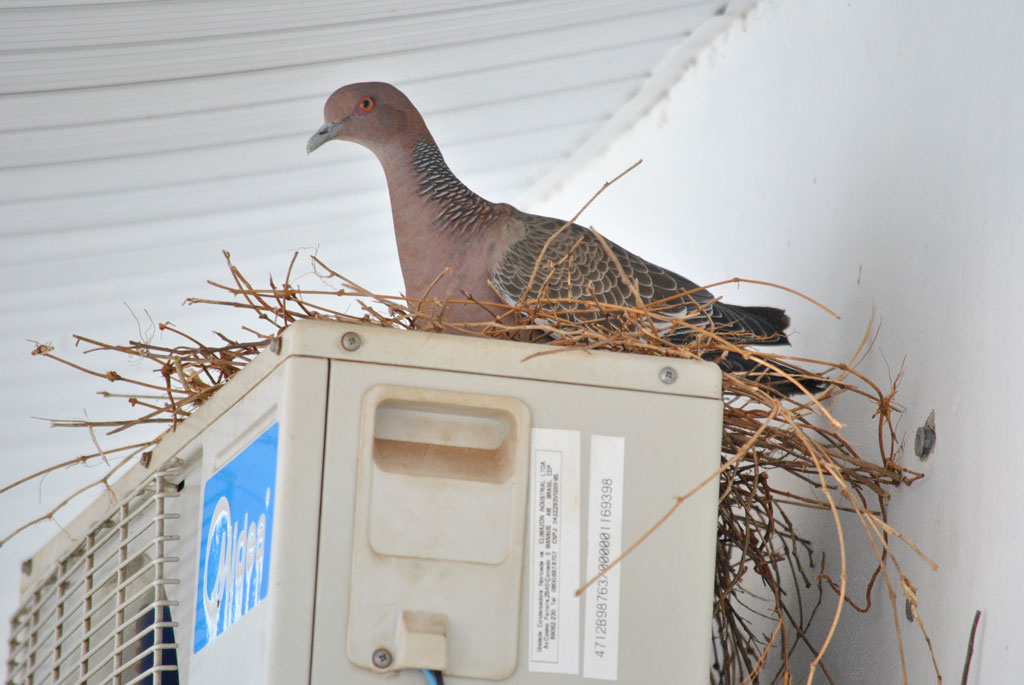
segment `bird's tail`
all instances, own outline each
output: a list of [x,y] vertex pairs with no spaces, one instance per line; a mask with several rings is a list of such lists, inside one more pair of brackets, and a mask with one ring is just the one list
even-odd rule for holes
[[734,353],[713,352],[704,356],[706,360],[716,362],[725,372],[740,375],[746,380],[755,382],[777,393],[784,395],[796,395],[805,391],[815,394],[825,389],[829,382],[819,376],[810,375],[805,371],[774,361],[770,362],[774,368],[770,368],[754,359],[748,359]]
[[713,305],[714,311],[721,318],[716,323],[716,332],[728,336],[731,341],[740,344],[769,345],[784,345],[789,344],[785,331],[791,321],[782,309],[772,307],[729,305],[718,302]]

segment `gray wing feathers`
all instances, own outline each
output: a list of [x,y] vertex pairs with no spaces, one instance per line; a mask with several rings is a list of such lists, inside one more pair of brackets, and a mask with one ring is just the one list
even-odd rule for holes
[[[688,279],[649,262],[608,241],[607,247],[586,228],[554,219],[518,213],[510,219],[526,226],[523,235],[504,252],[492,273],[492,285],[506,303],[513,305],[538,298],[592,301],[605,305],[634,306],[637,292],[645,305],[665,300],[670,302],[663,314],[679,316],[704,309],[687,320],[692,325],[703,327],[714,325],[717,331],[739,335],[738,342],[786,343],[782,329],[788,321],[781,311],[763,307],[756,313],[739,306],[714,302],[714,297]],[[565,302],[556,306],[570,315],[580,309],[580,303]],[[767,312],[778,312],[774,319],[763,316]],[[681,292],[690,292],[687,297],[679,298]]]

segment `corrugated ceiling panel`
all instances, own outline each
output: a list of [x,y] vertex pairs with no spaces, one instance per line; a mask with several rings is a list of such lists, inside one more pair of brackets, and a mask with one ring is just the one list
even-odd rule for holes
[[[686,6],[672,0],[630,3],[619,0],[591,0],[583,13],[577,0],[503,3],[487,7],[472,7],[457,12],[443,11],[349,23],[341,13],[334,22],[325,20],[297,28],[278,29],[269,21],[261,32],[164,39],[160,37],[169,29],[161,21],[142,27],[121,42],[86,47],[0,52],[0,70],[6,74],[1,94],[89,88],[243,73],[341,61],[374,55],[432,49],[441,46],[468,49],[478,54],[484,46],[490,52],[496,40],[524,36],[530,44],[539,33],[588,33],[591,47],[595,25],[624,22],[650,23],[653,16],[660,15],[660,21],[684,22],[688,15],[705,15],[707,2]],[[202,7],[216,7],[216,3],[204,4],[176,18],[189,28],[203,12]],[[571,38],[560,34],[557,41],[563,45],[577,45]]]
[[[50,3],[43,2],[21,3],[4,14],[4,25],[0,30],[0,39],[11,49],[65,50],[85,46],[99,47],[238,35],[274,33],[317,26],[360,26],[367,22],[445,14],[460,14],[468,10],[483,11],[496,5],[507,4],[507,0],[393,0],[387,2],[368,0],[340,2],[333,0],[296,0],[287,3],[263,0],[177,0],[173,2],[143,2],[116,4],[98,0],[75,7],[66,2]],[[105,5],[100,13],[93,5]],[[343,3],[344,13],[338,13]]]

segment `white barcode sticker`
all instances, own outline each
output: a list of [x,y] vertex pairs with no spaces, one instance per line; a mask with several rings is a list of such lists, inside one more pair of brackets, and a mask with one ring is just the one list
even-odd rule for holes
[[[587,552],[587,580],[595,577],[620,555],[622,534],[624,459],[624,437],[594,435],[591,439],[588,503]],[[616,565],[585,591],[584,646],[583,675],[588,678],[616,680],[618,656],[620,580],[621,566]]]
[[533,428],[531,438],[530,525],[527,537],[530,548],[530,620],[529,671],[574,674],[579,673],[579,599],[574,594],[580,583],[580,435],[579,431]]

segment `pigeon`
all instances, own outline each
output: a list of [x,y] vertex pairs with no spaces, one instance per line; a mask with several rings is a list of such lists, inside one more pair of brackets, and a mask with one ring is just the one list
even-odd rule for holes
[[[445,320],[451,323],[483,323],[495,320],[494,312],[473,302],[519,305],[544,296],[568,319],[584,320],[602,306],[614,308],[657,304],[666,337],[676,343],[693,339],[696,328],[708,329],[736,344],[786,345],[789,318],[781,308],[726,304],[685,277],[648,261],[572,222],[525,213],[508,204],[488,202],[464,185],[449,168],[418,110],[399,89],[382,81],[346,85],[329,96],[324,107],[324,123],[307,142],[307,154],[333,140],[356,142],[372,151],[383,166],[389,190],[397,246],[407,296],[418,302],[446,302]],[[748,372],[758,365],[734,353],[716,359],[726,370]]]

